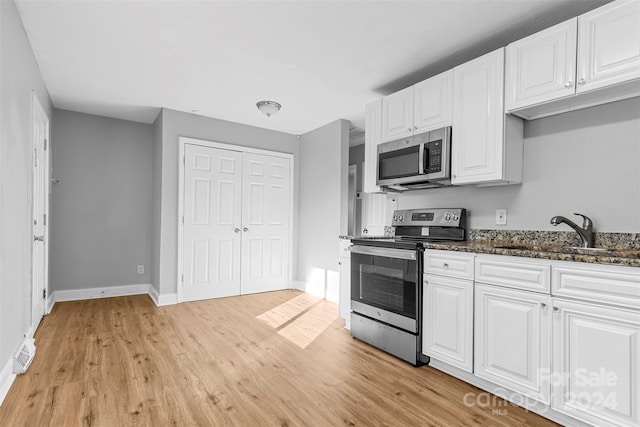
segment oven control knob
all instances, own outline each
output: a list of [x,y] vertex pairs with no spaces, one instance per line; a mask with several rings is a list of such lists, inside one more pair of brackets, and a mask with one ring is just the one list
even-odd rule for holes
[[448,221],[451,219],[451,216],[448,212],[445,216],[445,220]]
[[460,220],[459,219],[459,216],[456,214],[453,215],[453,220],[456,221]]
[[398,219],[400,222],[404,222],[404,216],[402,215],[401,214],[398,218]]
[[397,215],[394,215],[393,217],[393,221],[397,221],[398,218]]

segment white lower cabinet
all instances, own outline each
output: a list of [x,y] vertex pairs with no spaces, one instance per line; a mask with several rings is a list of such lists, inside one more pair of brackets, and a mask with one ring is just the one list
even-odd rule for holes
[[422,353],[472,373],[473,362],[473,282],[469,280],[464,280],[425,274],[423,293],[423,344]]
[[553,388],[553,408],[588,423],[599,426],[640,426],[640,312],[632,310],[618,309],[599,305],[575,302],[553,298],[553,359],[554,373],[552,378]]
[[550,400],[550,387],[549,376],[551,365],[551,340],[550,295],[540,294],[481,284],[475,284],[475,353],[474,372],[477,376],[536,400],[548,404]]
[[351,241],[346,239],[339,239],[339,258],[338,262],[339,268],[339,288],[339,314],[345,321],[345,328],[350,330],[350,309],[351,291],[350,282],[351,268],[350,255]]
[[486,389],[567,425],[640,427],[640,268],[481,254],[426,250],[424,263],[425,273],[423,300],[423,353],[446,365],[443,370]]

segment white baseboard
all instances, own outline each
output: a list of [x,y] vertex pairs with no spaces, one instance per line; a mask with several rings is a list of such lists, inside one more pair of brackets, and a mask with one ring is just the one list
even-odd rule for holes
[[113,297],[135,295],[148,294],[157,306],[177,304],[177,293],[162,294],[158,294],[157,290],[150,284],[135,284],[129,285],[108,287],[73,290],[53,291],[47,302],[47,313],[51,312],[53,307],[56,302],[74,301],[100,298]]
[[149,285],[148,293],[151,298],[157,307],[158,305],[159,307],[159,295],[157,290],[151,285]]
[[177,293],[167,293],[159,295],[156,305],[159,306],[173,305],[178,303]]
[[150,285],[149,291],[149,295],[157,306],[173,305],[178,303],[177,298],[177,293],[169,293],[160,295],[154,287]]
[[136,284],[130,285],[108,287],[72,290],[56,291],[52,293],[52,297],[55,302],[73,301],[91,299],[142,294],[148,294],[151,285],[147,284]]
[[0,372],[0,405],[1,405],[10,389],[10,388],[17,376],[14,372],[14,358],[19,352],[22,347],[28,342],[32,343],[34,331],[30,328],[24,335],[24,337],[11,354],[11,356]]
[[0,372],[0,405],[3,402],[10,388],[14,381],[17,376],[13,372],[13,355],[7,362]]

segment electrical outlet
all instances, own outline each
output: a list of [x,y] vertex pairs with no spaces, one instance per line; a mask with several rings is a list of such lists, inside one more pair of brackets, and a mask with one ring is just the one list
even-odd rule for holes
[[507,209],[497,209],[496,212],[496,225],[507,225]]
[[144,265],[138,265],[137,268],[137,274],[140,275],[144,274]]

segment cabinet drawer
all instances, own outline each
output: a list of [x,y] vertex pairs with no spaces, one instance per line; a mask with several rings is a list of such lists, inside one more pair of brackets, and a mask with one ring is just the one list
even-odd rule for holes
[[474,274],[474,259],[475,255],[470,253],[458,253],[450,251],[426,250],[424,256],[424,273],[434,274],[463,279],[473,280]]
[[595,302],[616,304],[640,309],[640,269],[629,267],[599,266],[579,266],[559,263],[552,266],[552,293],[556,296],[579,298]]
[[533,262],[523,258],[499,256],[483,256],[476,258],[475,274],[475,281],[480,283],[493,284],[525,290],[548,293],[550,292],[550,272],[551,268],[550,263],[537,262]]

